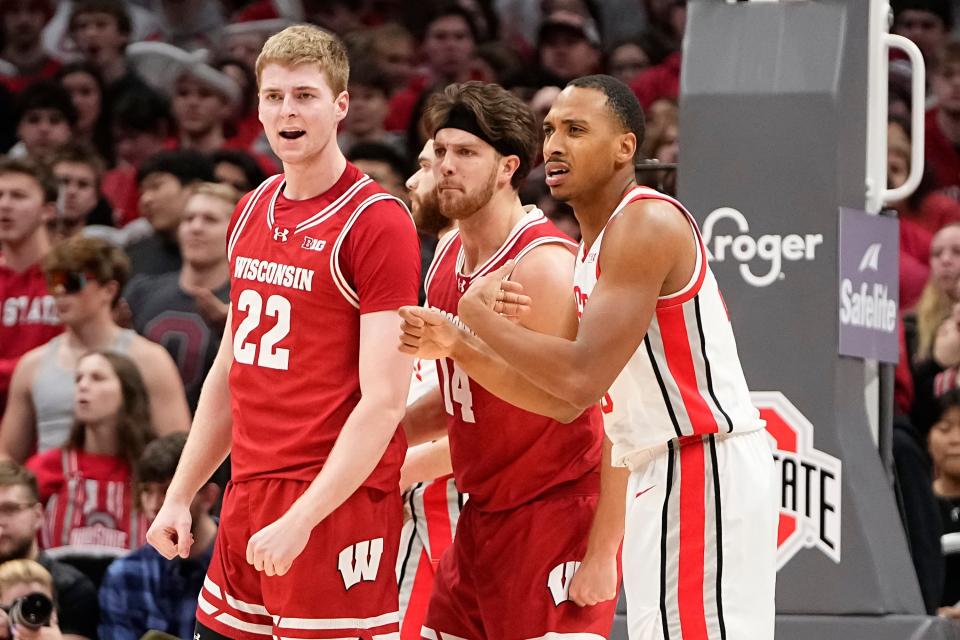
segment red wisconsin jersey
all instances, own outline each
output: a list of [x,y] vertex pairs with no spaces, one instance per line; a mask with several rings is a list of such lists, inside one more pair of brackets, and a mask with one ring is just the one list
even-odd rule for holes
[[[516,407],[492,394],[462,372],[450,358],[436,361],[448,418],[449,436],[454,473],[459,490],[468,494],[474,506],[489,511],[509,509],[530,501],[558,486],[583,479],[594,483],[600,460],[602,439],[602,421],[597,407],[591,408],[570,424],[563,424]],[[427,305],[446,314],[459,326],[464,327],[457,316],[458,302],[473,280],[499,268],[509,259],[520,260],[531,250],[545,244],[560,244],[573,250],[577,246],[534,207],[516,225],[501,248],[472,274],[463,273],[464,256],[458,230],[441,240],[426,279]]]
[[[360,314],[389,310],[416,303],[419,278],[419,242],[412,219],[403,205],[350,163],[336,184],[320,196],[296,202],[283,196],[284,176],[271,177],[239,203],[228,231],[228,255],[231,267],[231,298],[234,359],[230,373],[233,431],[232,460],[234,480],[267,477],[310,481],[317,475],[360,396],[359,371]],[[398,429],[377,468],[364,484],[377,489],[395,490],[406,446],[402,430]]]

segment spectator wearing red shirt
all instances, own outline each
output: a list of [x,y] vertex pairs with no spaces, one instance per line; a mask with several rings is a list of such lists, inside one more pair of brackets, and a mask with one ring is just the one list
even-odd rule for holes
[[957,148],[960,143],[960,40],[951,40],[944,46],[939,55],[934,57],[930,65],[930,77],[932,90],[937,106],[927,112],[925,126],[925,153],[926,163],[934,173],[935,187],[958,200],[960,195],[960,153]]
[[[945,195],[933,191],[932,175],[926,171],[924,177],[915,192],[907,198],[889,205],[897,211],[900,222],[900,303],[903,310],[911,310],[918,301],[930,276],[930,248],[933,237],[943,226],[960,221],[960,203]],[[910,170],[910,154],[911,142],[905,125],[898,121],[891,121],[888,127],[888,183],[890,188],[896,188],[904,183]]]
[[0,399],[0,415],[5,407],[7,394],[14,369],[21,356],[30,350],[45,343],[62,331],[56,311],[53,297],[48,292],[40,261],[50,250],[50,243],[45,224],[55,216],[55,205],[58,189],[53,177],[45,168],[30,160],[0,159],[0,306]]
[[53,7],[50,0],[4,0],[0,5],[0,28],[3,45],[0,58],[12,64],[16,69],[17,74],[2,80],[15,94],[34,81],[52,77],[60,67],[60,63],[48,55],[41,42],[41,34],[44,27],[53,15]]
[[393,96],[385,128],[392,131],[406,130],[412,113],[420,95],[431,86],[445,86],[451,83],[462,83],[475,78],[471,64],[477,42],[476,29],[470,13],[455,3],[449,3],[433,13],[426,25],[420,48],[420,52],[426,67],[423,74],[414,77],[406,88]]
[[70,555],[106,554],[121,555],[144,544],[147,522],[143,514],[134,510],[132,470],[147,443],[155,437],[151,428],[148,392],[136,364],[125,356],[107,351],[92,351],[77,361],[74,424],[64,445],[33,456],[25,464],[37,477],[41,501],[46,508],[40,539],[40,548]]

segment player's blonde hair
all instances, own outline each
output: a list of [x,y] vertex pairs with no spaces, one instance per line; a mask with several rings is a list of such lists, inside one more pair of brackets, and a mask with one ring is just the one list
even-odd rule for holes
[[307,25],[293,25],[268,38],[256,61],[256,73],[258,85],[260,83],[262,72],[266,65],[273,63],[288,67],[304,64],[316,64],[324,74],[335,97],[346,90],[349,76],[349,63],[345,47],[336,36],[318,27]]

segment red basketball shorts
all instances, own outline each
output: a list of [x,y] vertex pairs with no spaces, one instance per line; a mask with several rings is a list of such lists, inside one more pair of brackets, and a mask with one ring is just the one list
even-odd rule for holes
[[362,487],[313,530],[307,546],[284,576],[267,576],[246,562],[246,545],[253,534],[279,518],[310,484],[293,480],[263,479],[229,484],[225,493],[220,526],[207,576],[198,600],[197,623],[235,640],[267,640],[275,637],[319,640],[350,637],[365,640],[396,640],[399,618],[395,569],[402,514],[399,492],[388,494]]
[[470,500],[464,506],[452,546],[441,560],[422,633],[426,639],[515,640],[572,635],[581,640],[605,640],[610,632],[616,604],[613,600],[590,607],[580,607],[568,599],[569,582],[586,551],[588,536],[597,504],[597,495],[567,495],[545,498],[503,512],[484,512],[474,508]]

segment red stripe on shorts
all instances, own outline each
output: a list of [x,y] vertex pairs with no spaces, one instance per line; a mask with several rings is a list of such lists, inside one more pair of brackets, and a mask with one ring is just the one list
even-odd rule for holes
[[680,530],[678,606],[683,640],[708,640],[704,607],[703,587],[704,581],[705,487],[705,461],[704,448],[701,442],[695,441],[680,447]]

